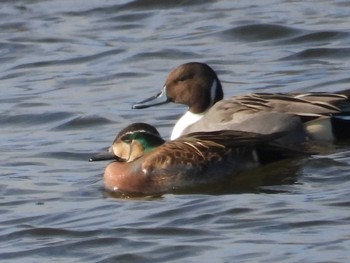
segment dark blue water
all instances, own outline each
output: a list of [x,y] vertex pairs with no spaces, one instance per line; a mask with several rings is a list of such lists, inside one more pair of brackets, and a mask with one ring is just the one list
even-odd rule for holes
[[131,109],[131,104],[147,97],[160,90],[169,71],[180,64],[191,61],[207,62],[218,72],[227,96],[251,92],[328,91],[349,89],[350,47],[350,4],[345,0],[303,1],[272,0],[262,1],[158,1],[154,0],[96,1],[17,0],[0,2],[0,77],[1,93],[0,102],[1,168],[0,197],[0,261],[9,262],[348,262],[350,258],[350,151],[349,145],[337,145],[324,154],[280,164],[250,174],[232,192],[219,195],[197,194],[164,195],[158,198],[129,198],[109,195],[103,188],[102,176],[105,163],[88,163],[90,155],[109,146],[117,132],[132,122],[145,121],[156,126],[167,139],[176,119],[186,109],[176,104],[138,111]]

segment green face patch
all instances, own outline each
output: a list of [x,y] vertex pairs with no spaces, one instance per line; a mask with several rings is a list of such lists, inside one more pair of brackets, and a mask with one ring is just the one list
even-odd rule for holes
[[161,137],[153,135],[143,131],[139,131],[137,132],[127,133],[121,138],[123,142],[129,144],[134,140],[138,141],[142,146],[144,149],[145,153],[151,151],[155,148],[164,143],[164,141]]

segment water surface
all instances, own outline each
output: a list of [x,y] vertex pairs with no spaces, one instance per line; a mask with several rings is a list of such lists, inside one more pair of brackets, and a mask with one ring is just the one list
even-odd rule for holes
[[168,105],[140,111],[131,110],[132,103],[148,97],[161,89],[168,72],[179,64],[191,61],[207,62],[218,72],[227,97],[248,92],[335,91],[349,88],[350,48],[350,3],[341,0],[307,1],[268,0],[264,1],[158,1],[154,0],[96,1],[17,0],[0,2],[0,73],[1,87],[0,110],[1,137],[0,262],[200,262],[348,262],[350,258],[350,151],[348,145],[338,145],[326,154],[279,164],[248,175],[246,181],[231,191],[213,195],[202,193],[170,194],[155,198],[123,198],[110,195],[103,190],[102,175],[105,163],[87,163],[90,154],[108,147],[117,132],[132,122],[145,121],[156,126],[164,137],[168,138],[174,122],[186,108],[178,105]]

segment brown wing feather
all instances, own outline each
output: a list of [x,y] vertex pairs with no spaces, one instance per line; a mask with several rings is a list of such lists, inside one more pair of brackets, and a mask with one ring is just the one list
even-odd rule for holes
[[188,165],[197,166],[206,165],[211,161],[229,155],[233,149],[252,149],[259,144],[282,136],[282,133],[277,133],[270,135],[263,135],[238,131],[224,130],[226,131],[202,132],[198,132],[183,136],[174,141],[170,141],[158,147],[157,150],[149,153],[144,156],[143,164],[143,168],[150,172],[155,168],[167,169],[167,167],[178,167],[182,165]]
[[144,156],[142,168],[145,171],[150,172],[157,168],[158,170],[165,169],[174,169],[179,168],[179,171],[184,170],[190,167],[196,167],[199,169],[203,166],[205,166],[213,160],[213,158],[219,158],[223,157],[229,153],[231,149],[224,145],[211,140],[203,140],[198,138],[186,137],[174,141],[170,141],[158,147],[157,150],[149,153]]

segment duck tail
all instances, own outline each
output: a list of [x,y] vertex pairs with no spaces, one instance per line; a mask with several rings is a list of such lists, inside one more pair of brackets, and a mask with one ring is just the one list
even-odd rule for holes
[[316,153],[307,147],[307,145],[303,145],[303,144],[298,145],[298,149],[286,146],[284,146],[274,142],[270,142],[272,143],[267,144],[262,147],[257,147],[257,153],[261,164],[264,165],[272,162],[281,161],[281,160],[307,157]]
[[350,140],[350,113],[345,113],[347,114],[343,114],[333,115],[331,119],[333,133],[336,140]]

